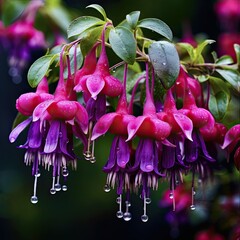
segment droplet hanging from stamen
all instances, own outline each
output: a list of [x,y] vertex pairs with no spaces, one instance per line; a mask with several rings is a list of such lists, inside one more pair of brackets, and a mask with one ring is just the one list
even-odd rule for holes
[[129,212],[129,208],[131,205],[132,204],[128,201],[125,201],[126,207],[126,211],[123,215],[123,219],[126,221],[130,221],[132,217],[131,213]]
[[86,161],[87,159],[87,161],[91,160],[92,156],[93,157],[91,149],[91,145],[92,141],[91,142],[92,132],[92,122],[89,123],[88,132],[88,136],[87,149],[83,155],[84,155]]
[[191,192],[192,199],[192,203],[190,207],[191,210],[195,210],[196,208],[194,202],[194,195],[196,194],[194,190],[194,186],[192,186],[192,191],[191,189],[192,194]]
[[30,203],[36,204],[38,201],[38,197],[36,195],[37,185],[37,181],[38,177],[36,173],[35,175],[34,182],[34,188],[33,195],[30,200],[32,202]]
[[50,189],[50,193],[53,194],[57,193],[56,192],[55,185],[55,178],[53,175],[52,182],[52,188]]
[[117,198],[116,202],[117,202],[118,205],[119,203],[119,209],[116,214],[117,218],[122,218],[123,217],[122,206],[122,195],[120,194]]
[[62,185],[62,191],[67,191],[67,185]]
[[105,184],[104,189],[105,192],[110,192],[111,188],[110,188],[109,184]]
[[66,167],[63,167],[62,172],[63,177],[67,177],[69,174],[69,172]]
[[60,177],[58,174],[57,178],[57,182],[54,186],[54,187],[56,191],[60,191],[61,189],[61,184],[59,183],[60,179]]
[[142,214],[141,219],[143,222],[147,222],[148,221],[147,210],[147,206],[146,206],[148,201],[144,192],[143,206],[143,216]]
[[175,211],[175,205],[176,207],[175,199],[174,190],[171,190],[173,191],[169,194],[169,198],[172,199],[173,207],[173,211]]

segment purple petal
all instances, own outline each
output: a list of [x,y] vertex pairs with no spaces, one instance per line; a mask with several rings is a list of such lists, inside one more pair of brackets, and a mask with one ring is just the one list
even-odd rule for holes
[[100,136],[106,133],[109,129],[116,116],[118,116],[118,114],[114,112],[115,113],[109,113],[101,117],[96,124],[93,129],[92,136],[91,140],[93,141],[94,140]]
[[42,133],[40,131],[40,121],[37,121],[32,123],[28,133],[28,138],[29,144],[28,142],[29,147],[35,149],[40,148],[40,147],[42,143]]
[[162,148],[162,159],[161,164],[164,169],[168,169],[173,167],[175,163],[175,150],[177,149],[169,146],[163,145]]
[[124,168],[125,168],[126,164],[129,162],[130,158],[130,149],[128,143],[126,143],[126,139],[123,137],[119,137],[118,147],[117,154],[117,163],[119,167]]
[[179,126],[183,132],[184,135],[191,141],[193,141],[192,138],[193,125],[192,120],[183,114],[175,114],[177,113],[173,114],[173,116]]
[[47,153],[51,153],[55,151],[57,147],[58,143],[59,134],[60,130],[60,121],[55,120],[57,121],[52,121],[47,135],[46,142],[44,148],[44,152]]
[[193,136],[193,141],[191,141],[187,139],[185,139],[184,147],[185,151],[185,156],[186,162],[191,163],[197,160],[198,158],[199,150],[198,152],[199,145],[198,140],[196,135],[197,134],[193,132],[192,138]]
[[115,166],[116,160],[116,153],[119,137],[117,136],[115,137],[114,138],[111,146],[110,153],[108,160],[106,164],[103,168],[103,171],[107,172],[111,171],[114,166]]
[[9,140],[11,143],[15,142],[15,141],[18,137],[21,132],[29,125],[32,120],[32,117],[30,117],[19,124],[12,130],[9,136]]

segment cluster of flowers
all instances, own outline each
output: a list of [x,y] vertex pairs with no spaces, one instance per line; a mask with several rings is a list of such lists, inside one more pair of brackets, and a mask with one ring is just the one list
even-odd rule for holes
[[[225,126],[215,121],[213,116],[204,106],[203,91],[199,82],[188,74],[184,66],[179,66],[179,75],[174,85],[166,91],[163,104],[156,104],[154,100],[154,71],[149,60],[145,62],[145,73],[136,81],[130,102],[127,101],[126,92],[126,86],[129,66],[125,63],[123,82],[111,75],[106,51],[105,34],[105,27],[101,37],[101,53],[97,60],[96,55],[96,50],[99,45],[98,41],[86,56],[82,68],[78,70],[75,57],[75,68],[73,74],[71,71],[69,55],[64,51],[70,47],[78,48],[78,41],[62,47],[59,63],[59,80],[54,94],[49,94],[47,78],[45,76],[38,86],[35,93],[27,93],[22,95],[17,99],[16,106],[17,110],[28,118],[15,127],[10,134],[9,139],[12,144],[24,129],[29,126],[27,142],[19,147],[26,149],[24,160],[27,165],[32,165],[32,174],[35,178],[33,194],[31,198],[32,203],[38,203],[37,190],[37,182],[40,175],[40,166],[47,168],[52,168],[52,185],[50,189],[51,195],[61,190],[66,191],[68,186],[60,184],[61,174],[66,181],[68,173],[68,165],[76,169],[77,158],[73,150],[73,137],[80,139],[83,143],[85,160],[95,163],[94,147],[96,139],[108,132],[112,133],[114,136],[108,160],[102,170],[107,173],[105,189],[106,193],[116,186],[118,206],[117,217],[127,221],[131,220],[130,205],[130,196],[132,192],[139,192],[143,202],[143,214],[141,218],[143,222],[148,221],[147,206],[151,201],[150,197],[151,191],[158,189],[159,180],[168,180],[170,187],[170,198],[173,204],[173,211],[176,207],[174,189],[183,182],[183,175],[192,174],[192,188],[190,208],[194,210],[195,179],[205,181],[213,175],[213,169],[216,162],[215,157],[208,148],[208,143],[213,143],[224,148],[228,148],[229,153],[234,149],[240,136],[240,123],[228,131]],[[146,97],[141,116],[135,116],[133,112],[133,104],[139,81],[145,80]],[[107,100],[112,97],[119,97],[118,104],[115,112],[106,113]],[[240,147],[235,154],[236,165],[239,169],[240,161]],[[77,92],[82,92],[84,101],[82,104],[77,101]],[[68,77],[64,80],[64,70],[67,66]],[[123,212],[123,195],[125,199],[126,208]]]

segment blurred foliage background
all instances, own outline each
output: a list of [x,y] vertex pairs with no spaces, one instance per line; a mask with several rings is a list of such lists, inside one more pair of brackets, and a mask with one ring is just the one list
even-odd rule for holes
[[[33,178],[31,174],[31,167],[26,167],[23,161],[24,150],[15,148],[20,144],[24,143],[26,135],[22,135],[15,144],[9,144],[8,137],[16,114],[15,103],[20,94],[31,91],[26,79],[27,67],[22,74],[22,80],[19,84],[14,83],[8,73],[7,52],[1,49],[0,65],[1,79],[0,95],[1,117],[0,131],[1,135],[0,145],[1,149],[0,182],[0,239],[4,240],[17,239],[31,240],[52,239],[156,239],[193,239],[198,231],[212,228],[226,237],[230,234],[228,226],[224,221],[236,221],[235,217],[231,218],[221,210],[218,204],[220,194],[233,191],[239,193],[240,189],[230,177],[226,177],[224,185],[219,185],[215,183],[206,187],[211,189],[207,203],[200,199],[196,204],[200,204],[196,211],[189,210],[189,219],[188,224],[184,224],[174,228],[168,224],[164,217],[169,209],[159,208],[159,202],[162,197],[162,192],[168,188],[165,184],[160,184],[160,189],[152,194],[152,203],[148,206],[149,222],[142,223],[140,217],[142,213],[142,202],[137,196],[132,199],[131,209],[133,217],[130,222],[125,222],[121,219],[117,219],[115,215],[117,210],[116,195],[114,191],[107,193],[103,191],[106,176],[101,170],[107,159],[109,153],[112,136],[108,135],[98,140],[96,144],[97,163],[91,164],[83,160],[79,160],[77,171],[71,171],[67,181],[68,191],[51,195],[49,191],[51,184],[51,172],[44,171],[39,179],[38,188],[39,202],[34,206],[30,201],[33,189]],[[94,3],[100,4],[106,11],[110,19],[116,24],[123,20],[128,13],[135,10],[141,10],[141,18],[152,17],[158,18],[166,22],[172,30],[176,40],[183,38],[184,26],[188,25],[194,35],[202,35],[214,40],[222,32],[212,5],[217,1],[211,0],[141,0],[137,1],[121,0],[97,0],[93,1],[83,0],[48,0],[45,12],[40,12],[37,17],[36,28],[41,29],[48,37],[49,42],[53,41],[51,38],[53,29],[57,29],[66,38],[66,28],[70,21],[79,16],[95,14],[94,10],[86,9],[87,5]],[[9,25],[23,9],[28,1],[20,0],[1,0],[1,19]],[[32,62],[45,53],[39,52],[33,56]]]

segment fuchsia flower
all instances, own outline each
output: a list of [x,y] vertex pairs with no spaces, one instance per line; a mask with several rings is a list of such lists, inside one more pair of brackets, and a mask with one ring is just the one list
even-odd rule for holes
[[234,151],[235,151],[234,156],[234,162],[236,167],[240,172],[240,147],[238,143],[240,142],[240,124],[237,124],[228,130],[225,136],[224,141],[222,147],[223,149],[227,149],[228,153],[229,154]]
[[[117,192],[118,196],[117,201],[119,205],[119,209],[117,213],[117,218],[122,218],[128,222],[131,218],[131,214],[128,210],[130,204],[129,200],[129,196],[131,185],[131,175],[130,171],[131,167],[131,157],[132,153],[131,142],[126,142],[128,132],[127,131],[127,126],[129,122],[136,118],[129,114],[129,110],[127,105],[126,92],[127,64],[125,66],[123,91],[118,103],[117,107],[116,112],[103,115],[97,122],[93,129],[92,136],[93,141],[108,131],[115,135],[111,148],[109,158],[106,164],[103,168],[104,172],[108,173],[107,180],[105,187],[105,191],[109,191],[111,186],[113,189],[116,184],[117,188]],[[124,214],[122,211],[122,198],[123,190],[127,191],[126,211]]]
[[17,74],[16,72],[24,68],[31,58],[32,53],[37,50],[41,50],[46,48],[46,41],[43,33],[34,28],[34,23],[36,14],[38,10],[43,4],[43,2],[39,0],[31,1],[18,21],[9,26],[5,28],[5,36],[7,45],[10,52],[9,55],[10,55],[9,60],[9,65],[11,66],[10,73],[14,78]]
[[[28,138],[26,143],[20,148],[26,148],[25,161],[27,165],[33,163],[33,168],[32,173],[35,177],[34,186],[34,193],[31,199],[31,203],[37,203],[38,199],[36,195],[37,179],[40,176],[39,171],[39,165],[41,164],[48,168],[53,167],[53,177],[52,186],[50,190],[51,195],[56,193],[56,191],[61,191],[60,178],[61,171],[65,180],[68,175],[67,165],[71,164],[73,168],[76,168],[76,157],[73,151],[73,132],[76,137],[82,138],[87,131],[88,121],[88,116],[86,111],[81,104],[73,100],[75,94],[69,89],[73,79],[68,79],[68,83],[65,82],[63,76],[63,49],[60,56],[60,77],[54,96],[47,94],[47,81],[44,79],[39,85],[36,94],[25,94],[20,97],[17,102],[17,108],[25,114],[33,116],[27,120],[19,124],[10,134],[9,138],[11,142],[14,142],[21,131],[30,123],[32,123],[28,132]],[[67,189],[66,185],[62,185],[62,190],[66,191]]]

